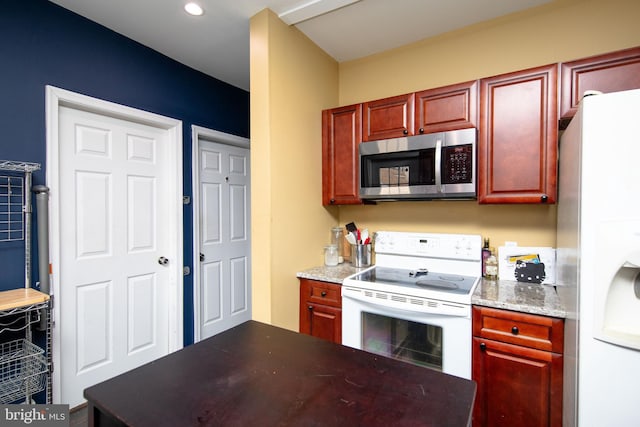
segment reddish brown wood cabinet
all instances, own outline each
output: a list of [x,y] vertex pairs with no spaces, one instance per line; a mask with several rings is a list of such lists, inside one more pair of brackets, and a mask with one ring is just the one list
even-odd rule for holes
[[300,315],[299,326],[300,332],[340,344],[342,343],[342,314],[341,285],[332,283],[300,278]]
[[414,127],[414,105],[415,95],[412,93],[363,103],[363,141],[371,141],[413,135]]
[[322,136],[322,201],[324,205],[361,204],[358,194],[358,145],[361,141],[361,133],[362,125],[361,118],[362,104],[356,104],[323,111],[322,116],[323,127]]
[[477,122],[478,82],[473,81],[454,85],[422,91],[415,94],[415,134],[440,132],[475,127]]
[[478,147],[478,203],[555,203],[557,183],[557,74],[558,64],[549,65],[480,80],[480,127]]
[[636,89],[640,88],[640,47],[636,47],[603,55],[595,56],[561,64],[561,92],[560,129],[565,128],[577,110],[579,102],[586,90],[595,90],[605,93]]
[[558,427],[562,425],[562,394],[564,321],[560,319],[496,309],[473,306],[473,367],[472,378],[478,386],[474,410],[473,427],[515,427]]

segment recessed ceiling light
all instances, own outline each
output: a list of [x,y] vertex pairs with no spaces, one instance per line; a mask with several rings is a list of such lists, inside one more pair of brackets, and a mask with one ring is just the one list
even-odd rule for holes
[[186,4],[185,4],[184,8],[186,12],[190,14],[190,15],[199,16],[203,15],[204,11],[202,7],[196,3],[194,2],[190,2]]

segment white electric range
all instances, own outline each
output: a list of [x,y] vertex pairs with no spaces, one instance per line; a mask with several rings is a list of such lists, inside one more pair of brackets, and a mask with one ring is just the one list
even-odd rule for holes
[[346,278],[342,286],[342,327],[343,344],[441,371],[467,379],[471,378],[471,297],[481,278],[481,235],[394,232],[382,231],[376,233],[374,241],[375,265]]

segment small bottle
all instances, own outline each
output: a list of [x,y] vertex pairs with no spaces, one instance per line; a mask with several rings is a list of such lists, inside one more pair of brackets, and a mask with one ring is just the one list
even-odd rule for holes
[[484,238],[482,250],[482,276],[486,278],[486,262],[490,255],[491,255],[491,251],[489,247],[489,238]]
[[486,272],[485,277],[488,280],[498,280],[498,262],[497,258],[495,254],[495,249],[491,247],[490,255],[487,259],[485,264],[486,268]]

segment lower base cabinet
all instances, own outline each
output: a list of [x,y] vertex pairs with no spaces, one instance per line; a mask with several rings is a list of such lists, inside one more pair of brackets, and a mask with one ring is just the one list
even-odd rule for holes
[[482,307],[473,307],[473,367],[472,378],[478,385],[473,418],[473,426],[508,427],[519,426],[553,427],[562,425],[562,391],[564,328],[564,321],[560,319]]
[[332,283],[300,278],[300,313],[299,328],[300,332],[340,344],[342,343],[342,318],[341,285]]

